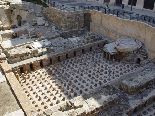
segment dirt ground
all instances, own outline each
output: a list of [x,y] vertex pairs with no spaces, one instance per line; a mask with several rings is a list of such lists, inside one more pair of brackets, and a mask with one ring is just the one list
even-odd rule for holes
[[8,82],[2,82],[4,83],[0,83],[0,116],[2,116],[18,110],[20,109],[20,108],[14,96],[11,91],[10,86],[6,83]]

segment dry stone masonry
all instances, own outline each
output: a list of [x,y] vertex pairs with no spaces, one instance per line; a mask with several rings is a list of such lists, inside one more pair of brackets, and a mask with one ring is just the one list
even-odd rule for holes
[[[153,62],[154,58],[154,52],[151,55],[150,48],[153,52],[154,45],[149,44],[151,39],[147,39],[149,34],[143,37],[145,29],[151,29],[150,36],[153,37],[154,27],[149,27],[145,24],[134,21],[133,22],[115,17],[116,16],[102,14],[100,11],[92,10],[68,11],[49,6],[45,7],[28,2],[23,2],[21,3],[0,1],[0,6],[0,56],[0,65],[3,72],[2,76],[7,78],[0,78],[0,83],[6,81],[7,81],[26,116],[87,116],[85,115],[96,116],[142,116],[146,115],[151,116],[155,115],[155,72],[155,67]],[[133,28],[135,24],[138,25],[138,29],[140,28],[142,35],[139,35],[140,31],[127,31],[127,27]],[[144,30],[139,27],[147,26]],[[117,20],[117,27],[115,26]]]

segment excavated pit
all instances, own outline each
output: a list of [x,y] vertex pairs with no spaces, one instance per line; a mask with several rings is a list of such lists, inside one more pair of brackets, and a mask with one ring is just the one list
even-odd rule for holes
[[66,100],[70,100],[73,98],[89,92],[95,89],[100,87],[101,85],[103,86],[117,79],[126,74],[133,72],[138,68],[139,68],[138,64],[121,63],[119,62],[112,63],[111,61],[107,61],[104,57],[103,59],[103,54],[100,50],[96,52],[92,52],[85,54],[83,54],[80,56],[65,60],[56,64],[48,66],[27,74],[22,73],[22,74],[19,78],[19,82],[21,85],[24,91],[31,102],[38,111],[43,111],[57,104],[65,102]]

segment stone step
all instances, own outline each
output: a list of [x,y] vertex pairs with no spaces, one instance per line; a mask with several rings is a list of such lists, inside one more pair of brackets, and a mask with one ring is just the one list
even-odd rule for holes
[[130,75],[128,75],[128,78],[122,81],[122,82],[121,86],[124,91],[130,94],[134,94],[139,92],[140,90],[144,88],[150,83],[155,80],[155,72],[154,74],[155,70],[155,66],[150,65],[150,66],[144,68],[137,73],[137,72]]
[[89,93],[76,97],[71,100],[69,100],[64,103],[53,106],[51,109],[47,109],[43,114],[47,116],[47,115],[54,116],[60,115],[65,116],[71,115],[71,114],[75,116],[88,115],[97,115],[103,108],[107,108],[111,105],[116,104],[118,100],[118,96],[116,94],[104,93],[108,91],[108,87],[102,87],[104,88],[99,88],[93,92]]
[[145,107],[140,111],[139,111],[132,115],[135,116],[155,116],[155,100],[154,102],[146,107]]
[[[126,112],[127,115],[132,116],[134,115],[132,114],[136,114],[143,111],[142,109],[144,109],[142,108],[146,109],[150,107],[150,104],[154,104],[155,102],[155,89],[154,89],[148,93],[147,94],[145,97],[144,95],[142,99],[135,99],[137,98],[130,100],[129,99],[129,103],[130,107]],[[146,91],[143,91],[144,94]]]

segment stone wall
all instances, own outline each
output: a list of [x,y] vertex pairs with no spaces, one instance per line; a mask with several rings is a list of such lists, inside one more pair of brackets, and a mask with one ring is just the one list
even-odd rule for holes
[[10,11],[9,7],[3,8],[4,7],[0,7],[0,20],[2,24],[0,24],[0,26],[3,25],[3,29],[8,28],[10,26],[11,20],[10,22],[11,17],[10,19],[11,15],[11,9]]
[[64,37],[75,35],[77,35],[83,32],[82,29],[83,31],[84,23],[84,13],[83,11],[69,12],[61,10],[51,7],[47,8],[46,7],[43,11],[44,16],[50,21],[55,24],[56,27],[62,31],[62,36]]
[[98,34],[104,35],[112,39],[116,40],[121,37],[125,36],[126,37],[130,37],[135,38],[139,40],[144,43],[147,49],[148,54],[149,58],[154,59],[155,57],[155,28],[148,25],[144,23],[136,21],[123,19],[116,17],[118,16],[111,15],[107,15],[97,11],[93,10],[94,11],[90,11],[91,15],[91,19],[92,21],[90,27],[90,31],[91,31]]
[[[55,64],[56,63],[64,60],[68,58],[65,56],[69,56],[67,57],[69,58],[81,55],[82,53],[83,48],[85,52],[85,53],[96,50],[99,48],[103,48],[103,46],[108,42],[105,40],[101,40],[93,43],[90,43],[86,45],[76,48],[68,50],[64,52],[53,54],[49,56],[46,55],[45,57],[42,56],[37,58],[37,60],[32,61],[30,58],[30,61],[24,61],[23,64],[18,63],[18,65],[13,67],[12,68],[13,72],[18,72],[18,74],[25,73],[26,71],[29,72],[33,70],[34,71],[40,69],[40,67],[44,67],[51,64]],[[91,47],[91,51],[90,49]],[[69,55],[66,55],[67,54]]]

